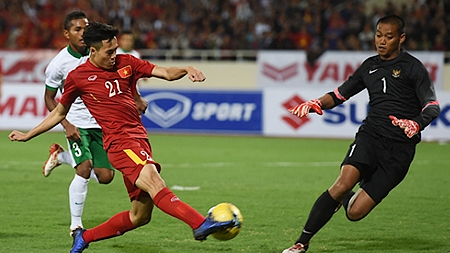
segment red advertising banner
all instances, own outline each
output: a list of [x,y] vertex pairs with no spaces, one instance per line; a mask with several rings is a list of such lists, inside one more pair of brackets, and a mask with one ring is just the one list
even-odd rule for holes
[[0,51],[0,59],[2,68],[3,78],[3,83],[31,83],[44,85],[45,77],[45,69],[49,63],[52,59],[58,52],[57,50],[26,50],[22,51]]

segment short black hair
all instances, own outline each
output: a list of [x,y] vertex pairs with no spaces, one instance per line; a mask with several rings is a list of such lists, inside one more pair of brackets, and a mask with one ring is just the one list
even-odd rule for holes
[[118,33],[118,29],[110,25],[103,23],[98,22],[94,22],[89,24],[85,30],[82,37],[84,41],[88,48],[92,46],[98,50],[102,47],[102,40],[106,40],[110,41],[116,37]]
[[395,25],[397,26],[397,28],[398,35],[405,33],[405,23],[403,19],[399,16],[394,14],[392,14],[381,18],[378,20],[376,25],[381,24],[379,23]]
[[65,31],[66,30],[70,30],[70,28],[72,25],[71,21],[74,20],[83,19],[87,19],[87,17],[85,13],[81,11],[75,11],[70,13],[65,17],[64,24],[63,23]]

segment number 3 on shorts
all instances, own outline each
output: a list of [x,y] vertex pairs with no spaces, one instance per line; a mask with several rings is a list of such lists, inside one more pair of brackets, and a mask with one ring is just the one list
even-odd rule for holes
[[74,155],[77,157],[79,157],[83,154],[82,153],[77,142],[73,142],[75,143],[72,143],[72,150],[74,151]]

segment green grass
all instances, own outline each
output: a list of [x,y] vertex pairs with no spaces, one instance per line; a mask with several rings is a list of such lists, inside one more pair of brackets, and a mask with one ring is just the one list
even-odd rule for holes
[[[349,145],[350,140],[334,140],[283,138],[169,135],[150,135],[155,160],[162,164],[162,175],[168,186],[201,186],[199,191],[173,191],[183,200],[204,214],[212,206],[221,202],[230,202],[239,207],[244,217],[244,226],[237,238],[223,243],[212,238],[202,243],[194,241],[190,227],[155,208],[152,221],[147,225],[115,238],[93,243],[86,252],[98,253],[127,252],[131,253],[156,252],[170,253],[189,252],[203,253],[224,252],[248,252],[279,253],[294,242],[298,236],[316,198],[333,183],[339,173],[339,165]],[[313,239],[308,253],[325,252],[359,253],[364,252],[408,253],[413,252],[450,252],[450,157],[450,148],[449,144],[421,143],[418,147],[416,157],[406,178],[369,216],[359,222],[349,222],[341,209]],[[47,133],[26,143],[12,143],[7,138],[7,132],[0,132],[0,252],[69,252],[72,241],[68,234],[70,218],[68,203],[68,187],[74,175],[73,169],[66,165],[59,166],[48,178],[43,178],[41,168],[48,155],[48,147],[53,142],[66,143],[62,133]],[[130,204],[119,172],[110,185],[101,185],[91,182],[83,217],[85,227],[89,228],[99,224],[118,212],[129,209]]]

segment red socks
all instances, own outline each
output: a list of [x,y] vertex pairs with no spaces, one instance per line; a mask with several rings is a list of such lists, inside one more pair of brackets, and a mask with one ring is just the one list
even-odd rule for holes
[[187,204],[178,199],[178,197],[166,187],[159,191],[156,195],[153,200],[156,206],[164,212],[184,222],[189,225],[192,229],[196,229],[205,221],[205,217],[197,211]]
[[130,211],[124,211],[115,215],[105,222],[98,226],[94,228],[86,230],[83,234],[83,238],[87,244],[88,243],[101,240],[106,239],[124,234],[124,233],[137,227],[131,222],[129,214]]
[[[166,187],[156,194],[153,200],[156,206],[166,213],[174,217],[179,219],[189,225],[193,229],[197,228],[205,221],[205,217],[187,204],[179,200],[177,196]],[[124,211],[115,215],[105,222],[94,228],[86,230],[83,234],[83,238],[87,244],[88,243],[122,235],[122,234],[137,227],[131,222],[129,214],[130,211]]]

